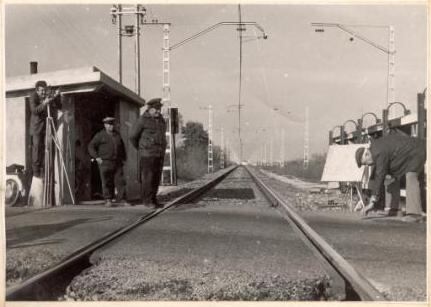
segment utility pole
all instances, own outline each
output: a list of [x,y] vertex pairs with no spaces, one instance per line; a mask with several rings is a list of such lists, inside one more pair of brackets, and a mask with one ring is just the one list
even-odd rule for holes
[[304,162],[303,167],[305,170],[308,169],[309,163],[309,107],[307,106],[305,110],[305,120],[304,139]]
[[285,130],[286,129],[282,128],[281,133],[280,152],[280,167],[284,168],[285,154]]
[[395,101],[395,51],[396,53],[395,46],[395,33],[394,28],[393,26],[389,26],[388,31],[389,38],[388,39],[389,49],[387,53],[388,59],[388,71],[387,84],[388,82],[387,89],[388,90],[387,97],[387,105],[389,106],[390,103]]
[[[135,6],[123,6],[119,4],[112,6],[111,11],[112,23],[116,25],[118,17],[118,33],[119,37],[118,44],[118,51],[119,77],[119,81],[122,85],[122,37],[135,37],[135,92],[141,97],[140,76],[140,27],[144,22],[144,18],[146,14],[146,9],[142,5],[138,4]],[[123,23],[122,16],[130,16],[135,17],[135,25],[125,25],[123,28]]]
[[[162,70],[162,98],[163,106],[166,107],[164,115],[167,121],[167,130],[166,134],[167,144],[165,161],[168,163],[163,166],[162,178],[161,180],[164,185],[167,181],[172,185],[176,185],[177,181],[176,175],[175,140],[175,135],[176,131],[172,131],[174,121],[173,116],[178,114],[177,108],[171,106],[170,85],[170,43],[169,39],[170,23],[160,22],[156,19],[152,19],[150,23],[146,21],[146,8],[140,5],[124,7],[120,5],[114,5],[111,9],[112,23],[116,25],[118,17],[119,47],[118,55],[119,57],[119,82],[122,83],[122,36],[128,37],[135,36],[135,91],[141,97],[141,78],[140,43],[141,26],[163,26]],[[124,15],[135,16],[135,25],[122,25],[122,18]],[[166,180],[165,172],[168,172],[168,180]]]
[[225,161],[225,165],[231,161],[230,156],[230,143],[228,138],[226,136],[225,147],[226,158]]
[[212,119],[212,107],[213,106],[209,105],[208,110],[208,155],[208,173],[213,173],[214,169],[213,168],[213,151],[212,136],[213,138],[212,131],[212,124],[213,126]]
[[240,162],[242,162],[243,158],[243,147],[241,135],[241,103],[242,81],[242,55],[243,37],[243,33],[241,32],[245,31],[245,27],[242,23],[241,9],[241,5],[239,3],[238,7],[239,23],[237,30],[239,35],[239,86],[238,107],[238,132],[240,151]]
[[269,164],[272,168],[273,164],[273,136],[271,133],[270,137],[270,141],[269,156]]
[[202,107],[199,109],[208,110],[208,173],[213,173],[214,169],[213,164],[213,146],[212,142],[213,136],[213,112],[212,105],[207,106],[209,107]]
[[221,128],[221,136],[220,153],[220,168],[223,169],[225,168],[224,145],[224,130],[225,129]]

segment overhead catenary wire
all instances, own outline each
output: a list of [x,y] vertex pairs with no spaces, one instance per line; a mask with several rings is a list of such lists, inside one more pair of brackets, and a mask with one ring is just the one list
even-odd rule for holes
[[[265,65],[263,65],[265,57],[263,55],[262,48],[258,39],[257,41],[257,49],[260,59],[259,63],[261,63],[260,66],[261,74],[263,82],[264,94],[264,99],[263,104],[268,107],[272,108],[275,106],[271,106],[270,102],[269,89],[266,70]],[[278,112],[278,113],[291,123],[299,123],[301,124],[305,122],[304,118],[300,118],[296,116],[291,114],[290,112],[287,114],[283,114],[283,112]],[[255,28],[254,31],[256,31]],[[255,33],[257,36],[256,32]]]
[[[110,60],[106,52],[98,52],[103,46],[95,43],[88,31],[83,31],[77,27],[68,11],[60,10],[55,7],[35,6],[38,10],[42,17],[41,20],[47,26],[49,31],[56,33],[55,37],[62,37],[62,44],[69,46],[69,48],[75,52],[80,54],[80,58],[84,61],[88,61],[88,59],[96,59],[102,67],[109,67]],[[94,65],[94,63],[89,63],[89,65]]]

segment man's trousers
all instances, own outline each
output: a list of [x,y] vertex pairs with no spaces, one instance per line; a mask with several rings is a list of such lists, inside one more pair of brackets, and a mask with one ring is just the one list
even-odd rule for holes
[[[100,175],[102,184],[102,188],[103,198],[106,200],[116,198],[117,201],[125,200],[125,191],[126,183],[124,177],[122,163],[120,162],[108,160],[103,160],[99,167]],[[117,189],[117,193],[115,198],[115,187]]]
[[45,146],[45,134],[43,131],[43,133],[32,135],[32,166],[33,176],[37,177],[41,177],[44,168]]
[[[419,174],[416,172],[408,172],[406,175],[406,214],[413,214],[417,215],[422,213],[423,206],[422,205],[421,194],[421,189],[424,189],[424,185],[423,174]],[[388,207],[390,206],[391,209],[399,209],[400,191],[400,181],[396,180],[387,186],[387,195],[386,193]]]
[[157,194],[162,174],[164,157],[141,157],[140,160],[141,182],[141,199],[144,204],[157,204]]

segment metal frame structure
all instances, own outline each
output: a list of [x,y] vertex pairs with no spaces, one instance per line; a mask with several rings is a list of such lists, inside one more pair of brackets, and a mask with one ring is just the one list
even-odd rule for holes
[[[382,110],[382,119],[379,119],[375,113],[369,112],[364,113],[356,122],[353,120],[346,120],[343,125],[338,125],[329,131],[329,145],[334,144],[363,143],[366,139],[366,137],[370,137],[378,135],[387,135],[392,129],[400,130],[409,135],[425,139],[426,131],[426,120],[425,97],[425,93],[418,93],[417,104],[417,114],[413,114],[407,109],[403,103],[397,102],[392,103],[386,108]],[[404,110],[404,115],[395,118],[389,119],[389,111],[393,105],[401,105]],[[369,115],[373,116],[376,123],[367,127],[363,127],[363,119]],[[344,125],[350,122],[355,123],[356,127],[356,130],[350,133],[345,133]],[[339,135],[334,135],[334,130],[337,128],[341,129]]]
[[[343,125],[335,126],[329,133],[329,145],[335,144],[344,145],[342,144],[357,143],[355,144],[367,143],[370,139],[389,134],[392,131],[397,131],[401,133],[422,139],[426,139],[426,107],[425,109],[426,90],[422,93],[418,93],[417,98],[417,114],[411,114],[410,110],[407,109],[403,103],[399,102],[390,103],[386,108],[382,110],[382,119],[380,120],[377,115],[371,112],[364,113],[356,122],[353,120],[346,120]],[[389,119],[389,111],[393,105],[401,105],[404,111],[404,115],[395,118]],[[371,125],[367,127],[363,127],[363,119],[368,115],[372,115],[375,119],[375,124]],[[356,127],[356,130],[350,133],[345,133],[345,125],[350,122],[354,123]],[[333,132],[335,128],[340,128],[340,134],[335,137]],[[385,202],[385,210],[390,210],[390,204]],[[401,196],[405,196],[405,191],[401,188]]]

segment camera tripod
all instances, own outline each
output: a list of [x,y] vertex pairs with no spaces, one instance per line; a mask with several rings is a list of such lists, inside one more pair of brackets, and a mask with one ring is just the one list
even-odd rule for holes
[[60,171],[62,168],[68,189],[73,205],[75,205],[75,199],[71,187],[68,172],[64,160],[62,148],[57,133],[54,121],[51,115],[51,111],[48,103],[47,110],[47,114],[45,132],[45,147],[44,170],[43,195],[43,201],[42,203],[43,207],[49,207],[53,206],[54,202],[54,154],[57,153],[59,174],[58,174],[60,189],[60,195],[59,200],[63,203],[63,177]]

